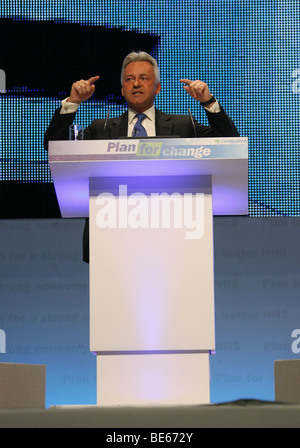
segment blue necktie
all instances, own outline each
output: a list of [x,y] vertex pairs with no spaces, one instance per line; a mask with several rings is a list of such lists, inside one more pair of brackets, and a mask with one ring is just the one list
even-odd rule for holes
[[134,127],[132,136],[139,137],[147,136],[147,134],[146,129],[142,126],[141,122],[146,118],[146,115],[142,113],[136,115],[138,119]]

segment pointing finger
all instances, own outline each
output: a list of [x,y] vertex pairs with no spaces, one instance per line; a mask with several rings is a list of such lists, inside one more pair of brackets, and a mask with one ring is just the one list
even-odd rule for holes
[[179,81],[186,84],[190,85],[193,81],[188,79],[180,79]]
[[100,77],[99,76],[95,76],[90,78],[86,81],[89,82],[91,84],[92,84],[97,81]]

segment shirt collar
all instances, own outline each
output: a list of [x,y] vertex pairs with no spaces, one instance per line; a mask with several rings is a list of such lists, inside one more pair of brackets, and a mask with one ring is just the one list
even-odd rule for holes
[[[155,122],[155,107],[153,106],[148,109],[149,110],[144,111],[144,113],[151,121]],[[128,120],[129,124],[131,124],[133,120],[136,116],[138,113],[132,109],[130,107],[128,110]]]

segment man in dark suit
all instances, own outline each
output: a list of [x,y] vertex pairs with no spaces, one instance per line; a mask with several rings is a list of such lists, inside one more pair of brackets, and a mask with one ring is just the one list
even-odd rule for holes
[[[123,137],[135,137],[154,136],[168,137],[175,136],[183,138],[194,137],[213,137],[217,136],[230,137],[238,137],[239,133],[232,121],[226,114],[218,102],[210,92],[207,84],[199,80],[194,81],[187,79],[180,80],[188,94],[201,104],[205,109],[210,126],[205,126],[196,122],[188,115],[168,115],[154,108],[154,102],[161,89],[159,70],[156,61],[148,54],[144,52],[132,52],[124,59],[121,74],[121,92],[128,105],[128,109],[122,116],[115,118],[94,120],[84,131],[84,139],[113,139]],[[82,102],[88,100],[93,94],[95,90],[95,82],[99,79],[99,75],[86,80],[81,80],[74,83],[71,89],[70,96],[62,101],[62,107],[57,110],[45,134],[45,148],[48,149],[48,140],[67,140],[69,127],[73,122],[77,109]],[[85,226],[83,241],[83,260],[89,262],[88,221]]]

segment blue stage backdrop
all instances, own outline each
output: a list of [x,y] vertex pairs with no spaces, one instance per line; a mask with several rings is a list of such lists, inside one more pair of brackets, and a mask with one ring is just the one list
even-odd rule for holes
[[299,93],[300,89],[299,38],[299,0],[187,0],[182,2],[170,0],[79,1],[71,0],[54,2],[48,0],[22,1],[2,0],[0,8],[0,68],[6,73],[6,93],[0,93],[1,127],[1,179],[5,184],[5,197],[14,196],[15,204],[27,191],[30,198],[34,193],[37,198],[35,207],[29,199],[21,200],[17,211],[7,203],[1,205],[1,217],[54,216],[56,209],[45,192],[45,185],[33,192],[28,183],[42,183],[51,186],[51,179],[46,154],[43,149],[43,135],[54,111],[68,92],[73,81],[99,74],[101,78],[98,82],[95,98],[82,106],[75,121],[85,125],[97,117],[105,117],[109,107],[111,116],[121,113],[125,107],[121,97],[119,76],[122,59],[131,50],[145,49],[157,58],[162,74],[162,91],[155,104],[164,111],[172,113],[188,113],[188,106],[199,121],[206,123],[205,113],[186,93],[179,82],[180,78],[202,79],[208,83],[212,91],[235,122],[242,136],[249,136],[249,212],[251,216],[300,216],[299,163]]
[[[299,275],[300,253],[300,218],[267,218],[219,217],[214,219],[216,339],[216,354],[211,357],[211,400],[215,403],[245,398],[267,400],[274,400],[274,360],[279,359],[300,359],[300,279]],[[88,266],[81,261],[81,239],[84,222],[80,220],[39,219],[33,220],[0,220],[0,293],[1,299],[0,330],[0,362],[38,363],[47,365],[46,405],[61,404],[96,404],[96,359],[89,351],[89,305]]]
[[300,346],[299,295],[300,289],[299,266],[300,259],[299,116],[300,81],[299,44],[300,0],[190,0],[60,1],[2,1],[0,6],[0,232],[0,362],[42,363],[47,365],[47,404],[92,404],[96,402],[95,359],[89,352],[88,292],[88,266],[81,262],[81,244],[83,220],[60,220],[46,153],[43,148],[43,136],[54,112],[75,80],[100,74],[94,98],[81,106],[75,122],[87,125],[95,118],[105,118],[108,108],[112,117],[126,109],[120,94],[120,67],[123,57],[132,50],[144,49],[157,58],[161,71],[162,90],[155,105],[165,112],[188,113],[188,107],[199,122],[207,123],[204,111],[186,93],[179,82],[180,78],[201,79],[209,84],[211,90],[237,125],[241,135],[249,137],[249,217],[214,218],[215,244],[216,319],[217,352],[211,359],[212,403],[243,398],[274,399],[273,363],[276,359],[299,358]]

